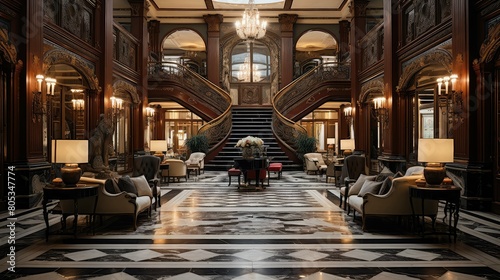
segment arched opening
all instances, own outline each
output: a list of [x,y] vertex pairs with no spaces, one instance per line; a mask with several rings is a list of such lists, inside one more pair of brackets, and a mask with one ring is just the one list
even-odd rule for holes
[[324,63],[337,63],[338,45],[337,40],[328,32],[317,30],[309,30],[300,36],[296,44],[296,52],[295,71],[294,78],[296,78],[317,66]]
[[270,84],[271,74],[271,58],[270,49],[263,43],[258,41],[250,42],[241,41],[233,47],[231,52],[230,69],[230,88],[232,92],[237,91],[238,105],[260,105],[269,103],[269,99],[271,87]]
[[165,37],[161,45],[162,59],[161,57],[162,62],[168,62],[182,65],[203,76],[206,76],[206,45],[202,37],[195,31],[188,29],[180,29],[174,31]]

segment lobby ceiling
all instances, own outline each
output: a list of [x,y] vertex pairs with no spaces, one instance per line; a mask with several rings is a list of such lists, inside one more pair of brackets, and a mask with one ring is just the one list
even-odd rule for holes
[[[225,22],[235,22],[240,18],[247,4],[234,4],[224,3],[228,0],[149,0],[150,5],[148,15],[149,18],[158,20],[162,23],[204,23],[203,19],[203,15],[212,14],[222,14]],[[278,22],[278,14],[298,14],[298,19],[297,23],[304,24],[336,24],[341,20],[350,20],[350,14],[349,8],[351,0],[275,0],[268,4],[256,4],[262,18],[266,20],[270,23]],[[123,18],[130,14],[130,6],[127,0],[114,0],[114,11],[115,17]],[[381,0],[370,1],[368,8],[368,13],[374,12],[379,14],[383,1]],[[232,1],[248,3],[247,1],[237,0]]]

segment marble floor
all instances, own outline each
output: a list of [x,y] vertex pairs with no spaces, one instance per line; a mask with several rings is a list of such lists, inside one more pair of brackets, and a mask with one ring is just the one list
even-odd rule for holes
[[279,181],[274,174],[267,189],[236,188],[236,181],[229,186],[226,172],[208,171],[186,182],[162,184],[162,206],[150,216],[140,214],[137,231],[132,229],[130,219],[126,217],[111,217],[98,224],[93,236],[87,225],[85,217],[80,217],[77,238],[60,230],[60,215],[50,214],[51,234],[47,243],[44,237],[45,227],[40,207],[27,211],[17,210],[15,244],[9,244],[9,220],[6,212],[0,215],[1,250],[0,279],[146,279],[199,280],[216,279],[255,280],[299,279],[317,280],[350,279],[500,279],[500,216],[482,212],[461,211],[458,226],[459,232],[457,242],[450,242],[447,236],[430,235],[423,238],[414,233],[409,222],[404,219],[399,224],[395,219],[374,217],[368,221],[366,231],[362,231],[359,215],[354,218],[338,207],[338,190],[332,182],[324,183],[324,178],[295,171],[285,172]]

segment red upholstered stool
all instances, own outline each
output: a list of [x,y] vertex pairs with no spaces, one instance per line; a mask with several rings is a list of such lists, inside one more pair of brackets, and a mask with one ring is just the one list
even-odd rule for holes
[[228,170],[229,182],[228,186],[232,185],[231,184],[231,177],[236,176],[238,179],[238,185],[242,184],[241,183],[240,179],[241,173],[242,172],[238,169],[236,168],[232,168]]
[[282,163],[270,163],[268,170],[269,172],[273,172],[278,174],[278,179],[281,179],[282,171]]

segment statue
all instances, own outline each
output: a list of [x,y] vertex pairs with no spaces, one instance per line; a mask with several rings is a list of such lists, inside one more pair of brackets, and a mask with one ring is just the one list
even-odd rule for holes
[[91,137],[89,139],[90,164],[94,170],[101,170],[109,168],[109,156],[114,153],[113,148],[112,142],[113,132],[113,127],[109,119],[105,118],[104,114],[101,113],[99,122]]

